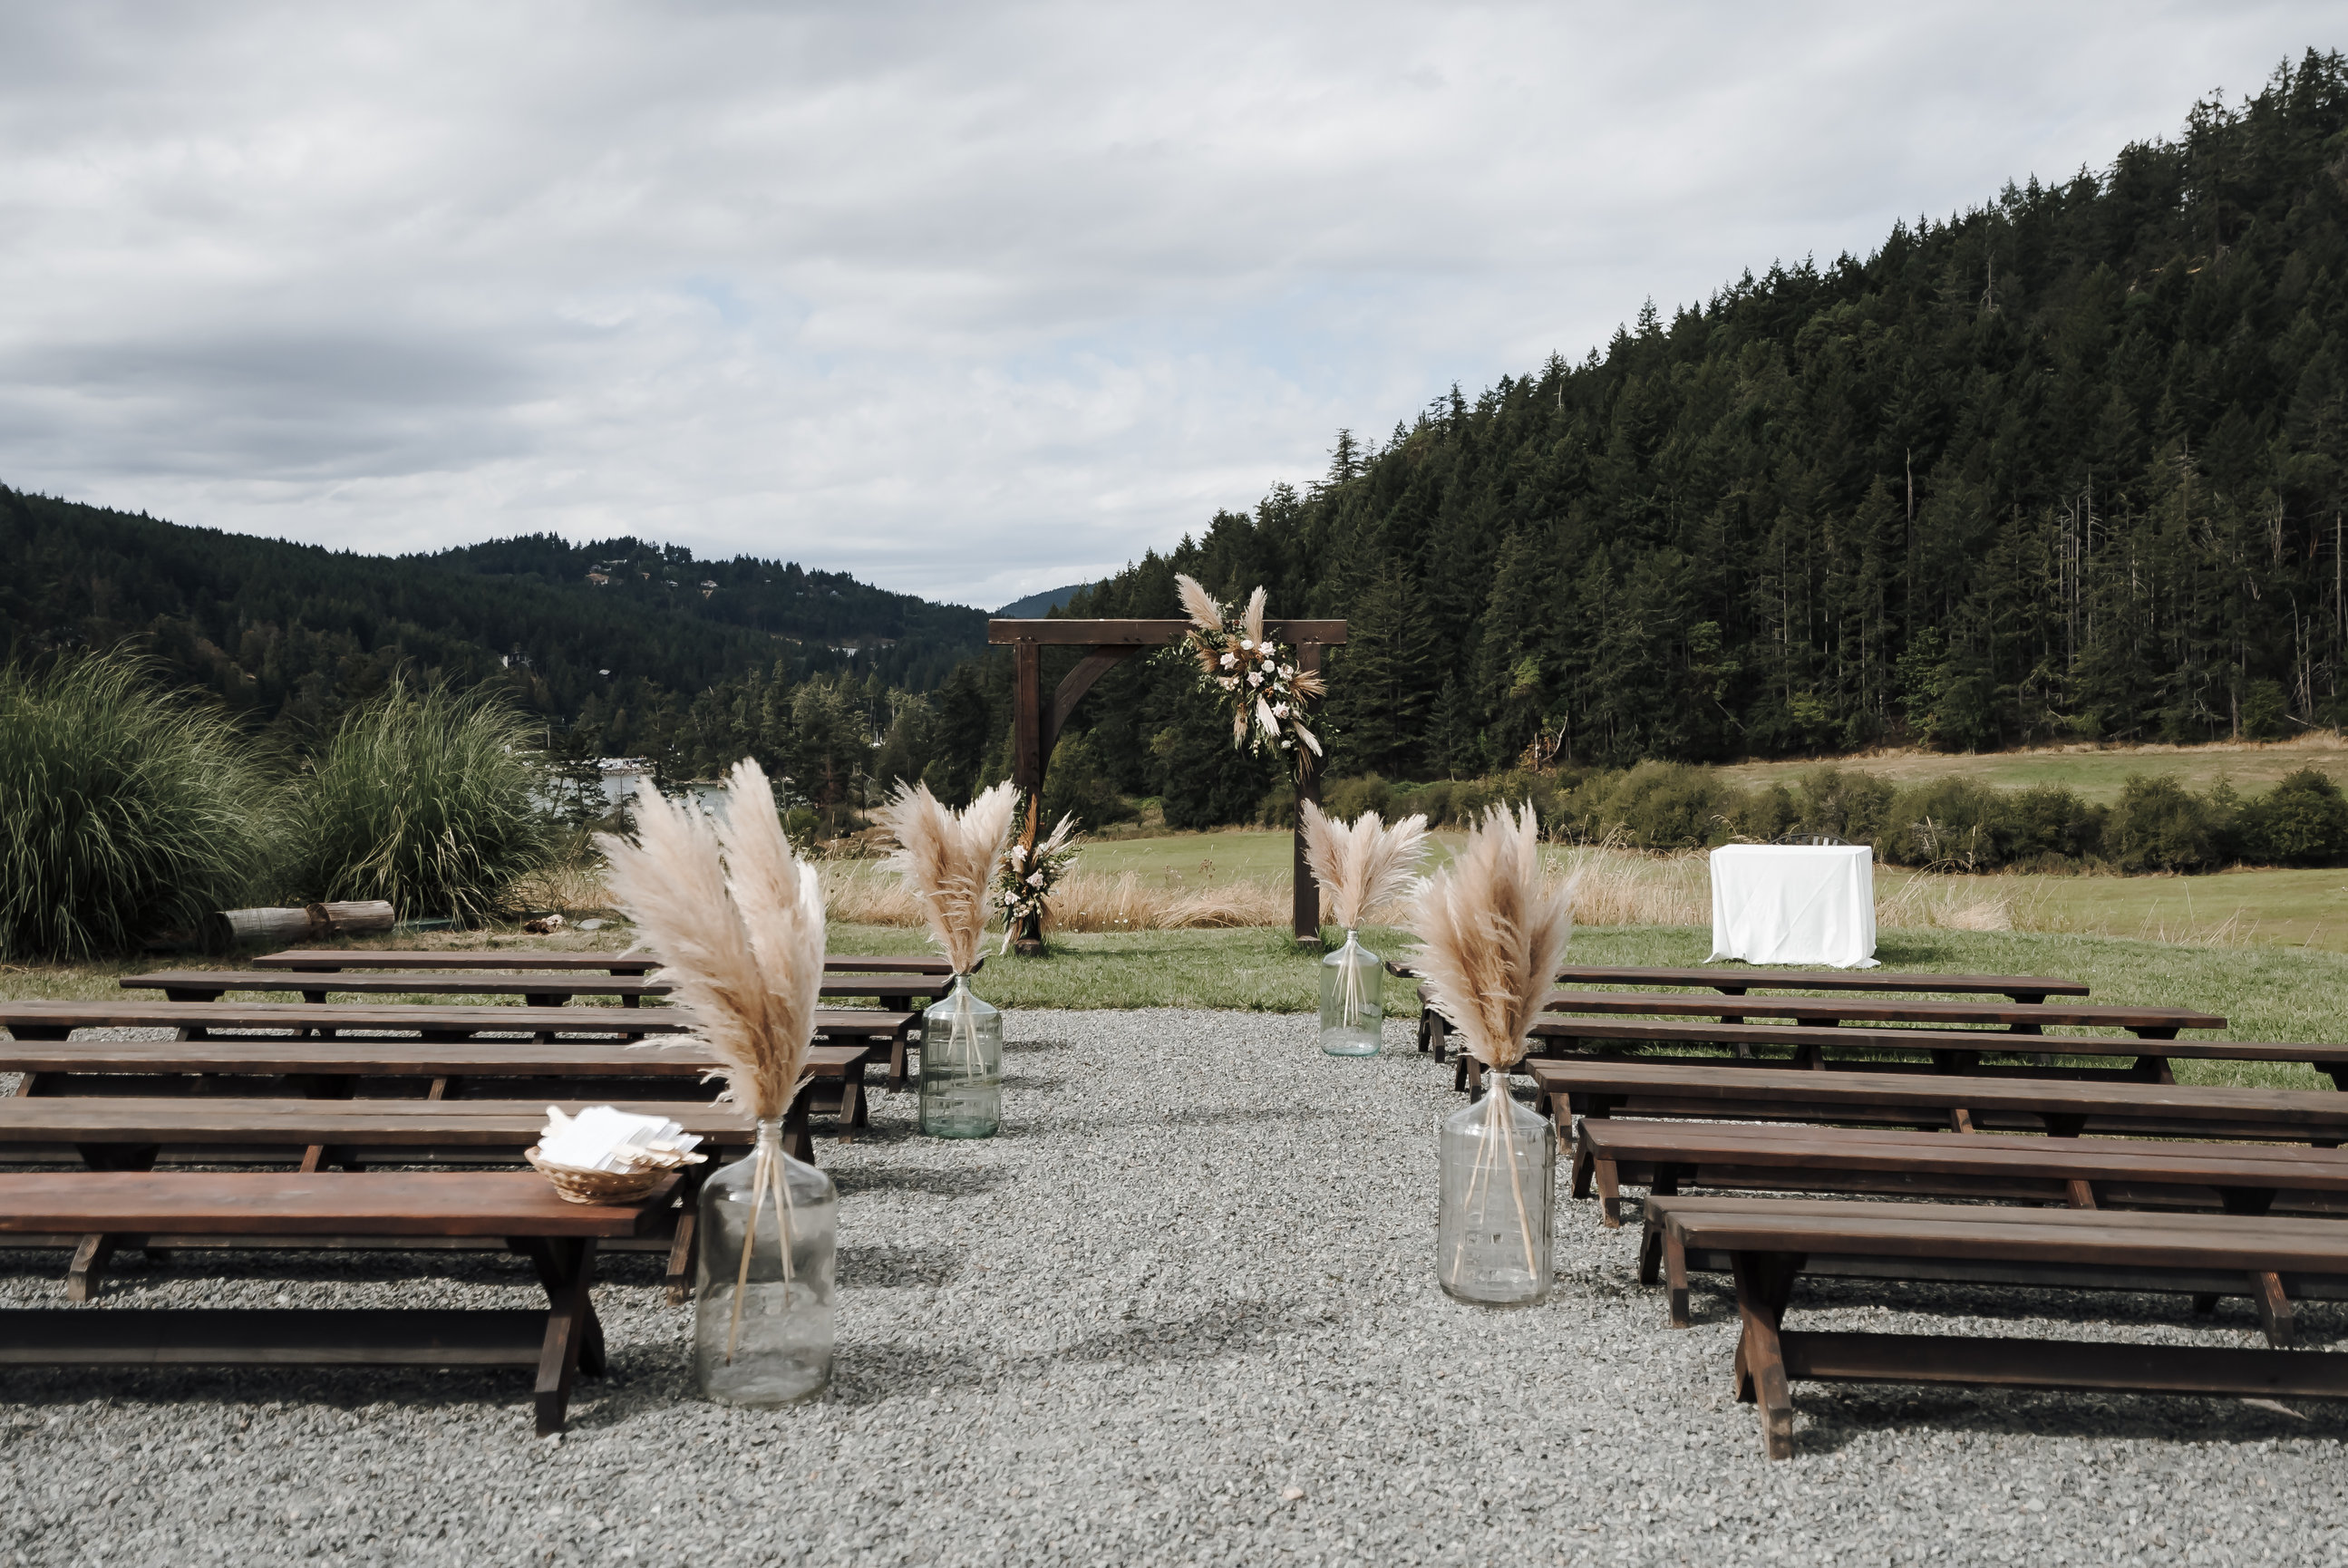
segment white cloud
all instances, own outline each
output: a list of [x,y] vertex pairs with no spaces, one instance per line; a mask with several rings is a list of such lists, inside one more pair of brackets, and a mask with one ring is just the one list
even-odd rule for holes
[[0,15],[0,481],[201,523],[370,549],[421,548],[520,530],[623,532],[850,570],[890,586],[984,605],[1103,570],[1320,468],[1339,424],[1375,438],[1457,380],[1471,391],[1559,350],[1578,358],[1652,295],[1666,309],[1777,259],[1870,247],[1897,216],[1945,215],[2034,172],[2053,179],[2177,127],[2199,93],[2247,90],[2337,23],[2327,6],[5,6]]

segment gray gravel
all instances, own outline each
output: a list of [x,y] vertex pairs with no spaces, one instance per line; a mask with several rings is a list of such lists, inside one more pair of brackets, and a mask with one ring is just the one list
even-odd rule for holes
[[[2222,1401],[1800,1388],[1795,1461],[1765,1462],[1752,1410],[1731,1399],[1732,1316],[1721,1293],[1698,1286],[1696,1328],[1674,1333],[1635,1277],[1635,1232],[1601,1232],[1586,1204],[1561,1213],[1559,1289],[1542,1308],[1497,1315],[1450,1303],[1433,1283],[1434,1122],[1457,1102],[1396,1024],[1379,1060],[1323,1058],[1308,1018],[1159,1011],[1013,1015],[1005,1135],[954,1145],[911,1136],[909,1096],[880,1097],[868,1137],[823,1150],[843,1189],[841,1352],[832,1393],[791,1412],[732,1413],[696,1401],[685,1367],[688,1309],[664,1305],[647,1258],[613,1258],[600,1296],[615,1375],[582,1385],[567,1436],[535,1440],[519,1375],[8,1372],[0,1424],[0,1559],[38,1563],[236,1562],[1194,1563],[2291,1562],[2340,1562],[2348,1410]],[[167,1269],[118,1264],[114,1303],[526,1303],[536,1288],[510,1259],[187,1254]],[[2203,1327],[2174,1299],[1964,1291],[1973,1330],[2254,1342],[2241,1303]],[[1812,1323],[1952,1329],[1914,1288],[1804,1285],[1795,1312]],[[10,1305],[55,1304],[61,1255],[0,1251],[0,1293]],[[2304,1316],[2312,1340],[2337,1341],[2348,1317],[2322,1305]]]

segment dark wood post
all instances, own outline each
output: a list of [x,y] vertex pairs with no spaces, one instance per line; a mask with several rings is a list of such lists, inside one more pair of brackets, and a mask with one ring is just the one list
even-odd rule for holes
[[[1302,808],[1306,801],[1320,802],[1321,759],[1299,756],[1298,819],[1293,831],[1292,878],[1292,932],[1298,944],[1317,948],[1321,944],[1320,900],[1317,884],[1307,864]],[[1297,665],[1300,671],[1317,671],[1321,667],[1323,648],[1319,643],[1302,643],[1297,646]]]
[[[1014,784],[1025,794],[1026,807],[1024,818],[1014,828],[1015,840],[1031,855],[1040,837],[1044,776],[1048,761],[1043,733],[1042,648],[1033,638],[1014,641],[1014,703],[1013,744]],[[1025,916],[1014,938],[1014,949],[1024,956],[1037,956],[1043,949],[1040,912]]]

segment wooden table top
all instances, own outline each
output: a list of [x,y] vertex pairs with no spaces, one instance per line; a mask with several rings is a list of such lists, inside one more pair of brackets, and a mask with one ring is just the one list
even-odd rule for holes
[[1693,997],[1661,993],[1559,991],[1549,996],[1544,1008],[1552,1012],[1718,1018],[1782,1017],[1804,1020],[2037,1028],[2062,1026],[2179,1030],[2219,1030],[2227,1025],[2223,1016],[2188,1009],[2082,1003],[2047,1004],[1788,997]]
[[535,1172],[262,1173],[0,1173],[0,1234],[113,1233],[188,1235],[591,1237],[631,1237],[648,1232],[674,1194],[673,1176],[644,1201],[620,1205],[568,1203]]
[[2054,1210],[1949,1204],[1837,1202],[1668,1197],[1652,1200],[1662,1221],[1692,1249],[1987,1260],[2240,1272],[2348,1274],[2348,1227],[2335,1219],[2167,1214],[2121,1210]]
[[537,1143],[551,1104],[573,1114],[592,1104],[611,1104],[624,1112],[667,1118],[682,1124],[684,1131],[722,1147],[746,1147],[755,1141],[756,1122],[736,1107],[701,1101],[640,1101],[441,1100],[373,1098],[322,1100],[292,1097],[40,1095],[0,1097],[0,1143],[229,1144],[304,1146],[317,1144],[523,1148]]
[[[1680,987],[1715,989],[1735,995],[1749,990],[1807,990],[2005,996],[2010,998],[2088,995],[2090,988],[2083,983],[2046,977],[1827,970],[1823,971],[1570,965],[1560,968],[1555,979],[1560,986],[1604,985]],[[1400,961],[1388,963],[1389,971],[1404,978],[1418,978],[1415,966]]]
[[1815,1051],[1866,1051],[1890,1050],[1972,1054],[2075,1055],[2259,1061],[2348,1065],[2348,1044],[2147,1039],[2137,1036],[2017,1034],[2002,1030],[1769,1025],[1695,1020],[1596,1018],[1545,1018],[1529,1031],[1536,1040],[1765,1045]]
[[[252,958],[251,967],[263,969],[303,969],[321,971],[392,969],[496,969],[561,971],[607,971],[613,974],[644,975],[659,967],[659,958],[640,953],[557,952],[540,949],[358,949],[309,948],[291,949]],[[951,975],[951,965],[942,958],[922,956],[827,955],[824,967],[834,973],[861,971]]]
[[2348,1126],[2348,1095],[2337,1091],[2250,1089],[2103,1081],[1776,1069],[1738,1066],[1712,1067],[1591,1059],[1546,1059],[1528,1063],[1529,1073],[1543,1094],[1586,1093],[1647,1096],[1682,1102],[1717,1102],[1725,1119],[1736,1116],[1738,1102],[1859,1107],[1964,1109],[2214,1121],[2248,1120],[2329,1130]]
[[[508,995],[555,999],[608,995],[629,999],[668,997],[674,989],[666,983],[636,978],[472,973],[455,975],[405,971],[323,976],[314,971],[259,972],[230,969],[179,969],[126,977],[118,983],[125,989],[164,990],[181,999],[211,1000],[230,992],[313,992],[354,995],[441,994],[449,995]],[[951,976],[862,972],[827,977],[819,985],[819,995],[829,998],[868,996],[896,1000],[934,1001],[944,998],[952,989]]]
[[[315,1029],[480,1032],[558,1032],[643,1036],[680,1032],[689,1026],[676,1010],[596,1007],[537,1009],[521,1006],[185,1002],[110,999],[93,1001],[0,1001],[0,1026],[11,1030],[131,1027],[294,1030]],[[891,1035],[919,1019],[917,1014],[886,1009],[826,1009],[815,1013],[818,1034],[865,1038]]]
[[2280,1145],[2235,1145],[2215,1150],[2201,1144],[2112,1139],[2060,1139],[1692,1122],[1596,1119],[1583,1122],[1577,1135],[1592,1159],[1735,1165],[1743,1161],[1769,1168],[1878,1171],[1928,1174],[1991,1174],[2064,1180],[2089,1173],[2110,1179],[2348,1192],[2348,1152]]
[[[290,1038],[267,1040],[10,1041],[0,1045],[0,1071],[46,1073],[222,1073],[269,1076],[291,1075],[429,1077],[698,1077],[715,1063],[705,1048],[695,1043],[635,1046],[619,1041],[470,1040],[467,1041],[315,1040]],[[817,1044],[810,1049],[807,1071],[819,1077],[839,1078],[868,1059],[870,1047]]]

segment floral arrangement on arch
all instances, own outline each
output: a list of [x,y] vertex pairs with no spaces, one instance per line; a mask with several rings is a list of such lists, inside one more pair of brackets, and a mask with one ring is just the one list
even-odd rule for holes
[[1007,951],[1020,926],[1029,916],[1040,914],[1073,863],[1082,840],[1076,833],[1073,815],[1064,815],[1050,835],[1032,848],[1014,842],[1005,856],[994,886],[992,901],[1003,913],[1005,926],[1001,951]]
[[1284,754],[1301,780],[1322,753],[1321,743],[1303,721],[1313,703],[1325,694],[1326,685],[1321,674],[1299,669],[1283,646],[1266,638],[1263,628],[1266,591],[1259,585],[1236,619],[1193,579],[1178,573],[1175,580],[1192,628],[1180,645],[1199,665],[1202,685],[1221,694],[1231,709],[1234,745]]

